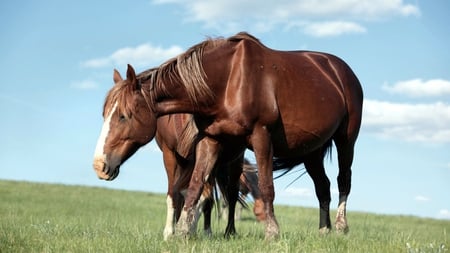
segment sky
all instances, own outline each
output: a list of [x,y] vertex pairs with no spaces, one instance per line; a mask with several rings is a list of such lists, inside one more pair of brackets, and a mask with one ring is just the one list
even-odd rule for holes
[[[112,182],[99,181],[92,167],[93,154],[103,121],[101,114],[104,97],[113,84],[112,77],[114,67],[124,75],[129,62],[139,72],[158,65],[208,37],[229,36],[241,31],[248,31],[269,47],[280,50],[311,50],[332,53],[344,59],[352,68],[362,83],[365,96],[362,128],[356,145],[353,173],[352,189],[347,206],[349,212],[360,211],[381,214],[398,214],[450,220],[450,35],[449,26],[450,2],[446,0],[423,1],[381,0],[330,0],[326,1],[304,0],[259,1],[253,0],[176,0],[90,1],[25,0],[21,1],[1,1],[0,6],[0,72],[2,80],[0,87],[0,179],[93,186],[164,193],[168,187],[161,153],[154,141],[142,148],[122,166],[120,176]],[[295,180],[300,174],[301,165],[296,171],[275,181],[276,194],[275,203],[318,208],[318,204],[311,179],[307,175]],[[331,182],[332,208],[337,208],[337,160],[335,152],[324,164]],[[253,161],[252,152],[246,152],[249,159]]]

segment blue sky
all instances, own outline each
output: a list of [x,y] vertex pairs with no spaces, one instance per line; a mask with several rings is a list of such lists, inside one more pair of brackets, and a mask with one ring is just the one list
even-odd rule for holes
[[[2,79],[0,86],[0,108],[2,116],[0,122],[0,179],[6,179],[84,185],[157,192],[166,192],[166,178],[161,153],[154,142],[143,148],[124,165],[118,178],[111,183],[98,180],[92,168],[93,154],[102,123],[101,113],[103,100],[112,83],[113,68],[125,73],[127,63],[131,63],[140,71],[156,66],[209,36],[229,36],[240,31],[249,31],[270,47],[282,50],[304,49],[329,52],[343,58],[353,69],[362,83],[365,93],[363,124],[357,145],[353,171],[353,186],[348,205],[349,211],[363,211],[386,214],[398,214],[450,219],[450,43],[449,18],[450,4],[447,0],[424,1],[333,0],[327,1],[301,0],[297,1],[171,0],[149,0],[100,2],[90,1],[3,1],[0,5],[0,72]],[[311,180],[307,175],[288,186],[299,174],[295,174],[276,180],[276,203],[318,207]],[[327,172],[332,183],[333,209],[337,206],[336,153],[332,160],[326,162]]]

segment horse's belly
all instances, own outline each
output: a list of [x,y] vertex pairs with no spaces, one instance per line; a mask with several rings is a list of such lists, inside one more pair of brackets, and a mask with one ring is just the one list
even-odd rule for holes
[[274,152],[276,156],[303,155],[315,150],[329,141],[340,125],[345,117],[346,113],[345,103],[336,90],[328,89],[320,89],[316,91],[312,90],[305,90],[302,93],[293,91],[287,98],[283,99],[278,98],[278,106],[280,114],[279,120],[272,132],[272,140],[274,147]]
[[305,155],[319,148],[329,141],[332,137],[339,125],[340,121],[338,120],[332,122],[322,122],[322,124],[299,124],[285,125],[272,132],[272,141],[274,149],[274,155],[277,156]]

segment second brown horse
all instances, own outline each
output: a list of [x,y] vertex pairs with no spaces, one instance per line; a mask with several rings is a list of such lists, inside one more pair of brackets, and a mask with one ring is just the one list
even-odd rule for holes
[[[179,217],[184,201],[183,192],[188,188],[194,167],[195,157],[194,151],[198,130],[195,125],[191,114],[175,114],[159,118],[157,122],[157,130],[155,138],[163,154],[163,159],[166,170],[168,181],[167,204],[167,211],[166,224],[164,230],[164,239],[166,240],[175,233],[175,224]],[[219,174],[217,177],[217,182],[225,201],[228,205],[229,213],[227,218],[228,222],[225,234],[227,236],[235,233],[234,216],[235,205],[238,198],[238,193],[240,190],[244,194],[251,193],[255,202],[253,211],[258,221],[265,220],[263,206],[257,185],[257,170],[245,160],[244,164],[234,163],[231,164],[225,163],[217,165],[223,167],[216,171],[222,173],[228,171],[227,166],[236,166],[244,168],[240,178],[238,187],[229,187],[231,182],[227,182],[227,175]],[[200,199],[197,204],[196,210],[197,216],[201,210],[204,216],[204,229],[205,233],[211,233],[210,223],[211,219],[211,210],[214,202],[213,189],[216,182],[216,176],[212,176],[205,184],[203,192]],[[231,168],[232,171],[239,171],[239,168]],[[192,229],[196,230],[196,224]]]

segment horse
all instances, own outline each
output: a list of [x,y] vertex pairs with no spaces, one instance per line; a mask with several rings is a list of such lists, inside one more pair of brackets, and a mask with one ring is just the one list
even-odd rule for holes
[[[246,148],[253,150],[258,168],[258,183],[264,205],[265,221],[265,239],[278,238],[279,228],[273,209],[274,192],[273,179],[273,169],[282,168],[289,169],[302,163],[313,180],[319,204],[319,232],[326,233],[331,230],[329,207],[331,198],[329,181],[322,161],[334,142],[337,151],[339,171],[338,175],[339,201],[335,225],[336,231],[348,232],[346,206],[351,187],[351,170],[356,142],[361,124],[363,97],[361,84],[352,70],[342,59],[328,53],[309,51],[281,51],[268,48],[252,35],[242,32],[228,38],[207,39],[191,47],[185,52],[155,68],[140,73],[138,79],[132,66],[128,64],[126,80],[122,80],[119,85],[128,91],[115,98],[108,99],[105,108],[104,134],[99,138],[107,141],[94,160],[94,167],[99,177],[108,180],[115,177],[126,155],[121,155],[108,135],[118,131],[127,131],[127,121],[153,120],[167,114],[192,113],[199,132],[195,150],[196,154],[195,165],[178,225],[183,234],[188,236],[195,221],[195,205],[199,198],[205,182],[214,170],[214,164],[219,158],[231,161],[241,156]],[[229,178],[231,183],[238,178]]]
[[[166,223],[163,231],[164,240],[168,240],[175,232],[175,227],[176,221],[179,217],[180,210],[184,202],[184,198],[181,193],[188,185],[193,168],[189,162],[192,143],[194,142],[196,131],[195,125],[189,123],[189,115],[183,114],[176,114],[174,115],[169,115],[159,118],[157,122],[157,130],[155,138],[158,145],[163,154],[163,160],[168,180],[168,187],[166,203],[167,207]],[[212,192],[215,182],[207,181],[201,196],[201,200],[197,203],[197,216],[202,209],[204,216],[204,231],[206,235],[211,235],[211,211],[213,206],[214,200]]]
[[[115,148],[120,147],[121,154],[124,154],[123,162],[136,152],[139,148],[148,143],[151,139],[155,138],[159,147],[163,153],[163,158],[168,180],[167,202],[167,212],[166,223],[163,234],[165,241],[174,234],[174,225],[179,216],[180,209],[184,200],[181,194],[187,187],[193,170],[192,162],[193,154],[192,154],[196,136],[198,130],[192,120],[192,115],[182,114],[162,116],[155,122],[153,117],[143,117],[138,120],[136,125],[132,125],[132,121],[128,121],[130,129],[123,131],[119,131],[106,135],[104,130],[110,126],[104,125],[99,141],[96,148],[96,153],[101,152],[103,148],[102,144],[108,139],[109,143],[114,143]],[[205,215],[204,230],[207,235],[211,234],[211,212],[214,200],[212,195],[215,182],[211,180],[205,183],[205,187],[202,193],[202,200],[197,203],[196,210],[196,214],[197,218],[201,209]],[[109,93],[105,102],[105,106],[109,98],[117,99],[118,93],[122,91],[125,87],[121,86],[115,86]],[[234,215],[229,218],[225,235],[227,236],[235,233],[234,220]],[[223,181],[218,181],[219,187],[225,194],[222,194],[229,203],[233,204],[237,201],[227,198],[231,193],[226,192]],[[115,69],[113,79],[116,84],[123,79]],[[259,220],[263,219],[259,206],[259,210],[255,209],[255,215]],[[253,191],[257,191],[252,182],[245,180],[241,182],[247,185],[251,185]],[[107,115],[107,108],[104,107],[103,115]],[[109,179],[112,180],[117,176],[119,171],[116,172],[118,173]],[[157,131],[155,132],[154,124],[157,124]],[[124,117],[119,120],[124,122]],[[193,229],[197,228],[195,223]],[[244,200],[239,200],[242,204]]]
[[[188,186],[193,169],[194,154],[193,149],[195,141],[196,135],[198,131],[193,121],[193,116],[189,114],[175,114],[161,117],[157,120],[156,142],[163,153],[163,159],[166,170],[168,180],[167,205],[167,213],[166,224],[164,230],[164,239],[167,240],[175,233],[175,227],[176,221],[179,217],[184,199],[182,193]],[[254,213],[257,220],[264,220],[262,210],[262,202],[257,185],[256,167],[250,170],[251,165],[244,159],[243,170],[239,183],[239,193],[244,194],[251,193],[254,197],[255,202],[254,209]],[[214,202],[213,190],[216,182],[215,177],[211,177],[211,180],[205,183],[204,189],[201,195],[201,200],[197,204],[197,215],[202,209],[204,216],[204,233],[211,236],[211,212]],[[223,181],[219,180],[217,182],[224,200],[229,204],[232,211],[231,215],[234,215],[234,207],[236,200],[228,198],[234,193],[228,193]],[[234,220],[234,216],[229,215],[227,227],[225,235],[228,236],[235,233]],[[243,198],[238,200],[243,206],[245,201]],[[217,166],[226,166],[226,164],[220,164]]]

